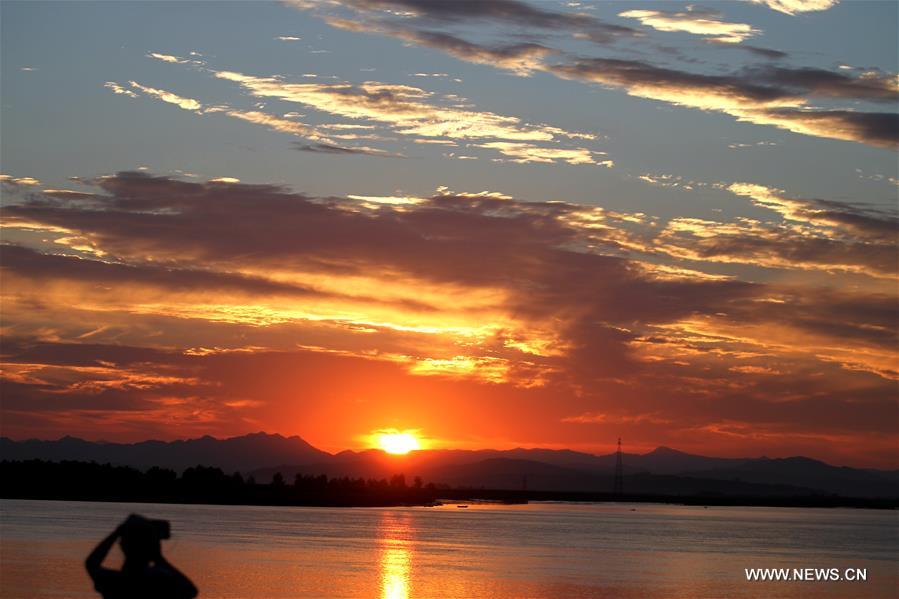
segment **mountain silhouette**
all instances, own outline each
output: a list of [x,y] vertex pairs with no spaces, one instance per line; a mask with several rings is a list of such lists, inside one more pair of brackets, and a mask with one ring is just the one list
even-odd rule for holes
[[331,455],[315,448],[298,436],[285,437],[277,434],[268,434],[260,432],[226,439],[218,439],[208,436],[195,439],[166,442],[152,440],[130,444],[118,443],[92,442],[67,436],[55,441],[30,440],[17,442],[4,437],[0,439],[0,458],[7,460],[41,459],[51,461],[70,460],[91,461],[144,468],[156,466],[180,471],[192,466],[200,465],[218,467],[228,472],[246,472],[262,466],[286,462],[293,463],[304,463],[330,459]]
[[[0,439],[0,459],[18,461],[30,459],[91,461],[146,469],[155,466],[182,471],[197,464],[253,476],[259,482],[269,482],[279,471],[286,481],[298,475],[383,479],[400,473],[411,479],[414,475],[433,483],[460,487],[520,490],[526,482],[529,490],[605,492],[611,490],[616,454],[596,455],[576,451],[532,448],[468,450],[442,449],[416,451],[404,456],[389,455],[379,450],[348,451],[332,454],[317,449],[298,436],[285,437],[277,434],[256,433],[225,439],[206,437],[179,441],[146,441],[133,444],[94,442],[68,437],[53,441]],[[838,494],[848,497],[899,497],[899,471],[837,467],[806,457],[781,458],[721,458],[696,455],[661,446],[645,454],[623,454],[626,487],[629,492],[680,494],[704,493],[758,495]]]
[[697,471],[692,474],[698,477],[735,480],[753,483],[759,482],[802,486],[835,494],[867,496],[899,496],[899,477],[896,472],[881,472],[833,466],[819,461],[804,457],[794,457],[775,459],[764,457],[759,459],[747,461],[740,464],[711,470]]

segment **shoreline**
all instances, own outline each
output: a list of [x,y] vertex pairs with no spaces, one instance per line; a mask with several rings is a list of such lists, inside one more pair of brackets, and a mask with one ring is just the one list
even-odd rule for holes
[[350,499],[334,501],[227,501],[211,501],[207,498],[192,500],[182,497],[159,498],[149,497],[48,495],[0,493],[0,500],[57,501],[109,503],[141,503],[171,505],[191,505],[265,507],[373,508],[402,507],[435,507],[460,504],[522,505],[534,503],[608,504],[612,503],[631,504],[654,504],[713,507],[772,507],[795,508],[840,508],[886,510],[899,510],[899,499],[889,498],[852,498],[833,496],[810,496],[769,498],[761,497],[626,495],[540,491],[529,491],[526,498],[520,497],[521,492],[508,492],[501,490],[442,490],[438,497],[427,501],[354,501]]

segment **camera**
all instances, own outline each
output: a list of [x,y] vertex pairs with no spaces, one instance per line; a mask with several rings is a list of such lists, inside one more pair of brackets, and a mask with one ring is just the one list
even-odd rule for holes
[[130,536],[137,535],[146,537],[148,534],[160,540],[169,539],[171,534],[170,529],[170,522],[166,520],[146,518],[136,514],[131,514],[123,525],[123,534]]
[[159,539],[161,540],[170,538],[170,522],[166,520],[156,519],[148,519],[148,522],[151,526],[156,532]]

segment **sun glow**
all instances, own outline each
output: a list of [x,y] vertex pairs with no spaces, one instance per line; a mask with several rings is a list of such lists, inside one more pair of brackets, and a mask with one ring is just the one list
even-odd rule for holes
[[404,432],[385,432],[377,435],[377,439],[378,447],[390,454],[399,455],[404,455],[411,451],[421,449],[420,441],[414,433]]

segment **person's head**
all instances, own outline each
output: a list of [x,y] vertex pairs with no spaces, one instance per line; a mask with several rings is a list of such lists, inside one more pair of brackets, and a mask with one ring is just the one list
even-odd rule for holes
[[160,543],[162,538],[167,538],[163,524],[167,524],[162,521],[150,520],[133,514],[122,527],[120,545],[127,561],[132,564],[143,564],[154,560],[159,556],[161,549]]

